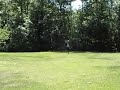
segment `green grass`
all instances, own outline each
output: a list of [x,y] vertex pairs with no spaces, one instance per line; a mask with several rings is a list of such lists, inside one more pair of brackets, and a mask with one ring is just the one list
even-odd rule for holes
[[38,53],[0,53],[0,90],[120,90],[120,54],[118,53],[88,53],[90,52],[82,53],[75,53],[71,52],[70,54],[65,53],[53,52],[42,52]]

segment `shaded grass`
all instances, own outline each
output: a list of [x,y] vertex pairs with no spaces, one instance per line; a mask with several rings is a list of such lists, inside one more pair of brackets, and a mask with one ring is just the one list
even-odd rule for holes
[[120,79],[120,54],[118,53],[92,53],[88,52],[84,53],[77,53],[71,52],[70,54],[57,52],[42,52],[38,53],[0,53],[0,90],[119,90],[120,86],[119,87]]

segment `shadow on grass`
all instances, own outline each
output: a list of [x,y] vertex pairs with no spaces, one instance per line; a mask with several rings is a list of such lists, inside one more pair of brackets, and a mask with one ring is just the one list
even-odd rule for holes
[[99,69],[103,69],[116,70],[120,70],[120,66],[94,66]]
[[93,59],[104,60],[115,60],[115,58],[107,57],[89,57],[89,59]]

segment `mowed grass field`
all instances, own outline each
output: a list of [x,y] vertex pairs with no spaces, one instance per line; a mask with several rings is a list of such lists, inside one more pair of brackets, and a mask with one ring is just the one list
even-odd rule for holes
[[70,54],[57,52],[42,52],[38,53],[0,53],[0,90],[120,90],[120,53],[92,53],[88,52],[84,53],[79,53],[71,52]]

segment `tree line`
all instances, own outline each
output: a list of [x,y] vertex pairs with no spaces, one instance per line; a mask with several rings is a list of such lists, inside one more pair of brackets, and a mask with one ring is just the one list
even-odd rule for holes
[[118,0],[81,0],[82,4],[78,10],[73,10],[71,4],[73,0],[0,0],[0,51],[38,51],[59,50],[64,50],[65,48],[65,40],[69,39],[70,41],[71,50],[84,51],[92,51],[111,52],[116,52],[120,51],[120,1]]

